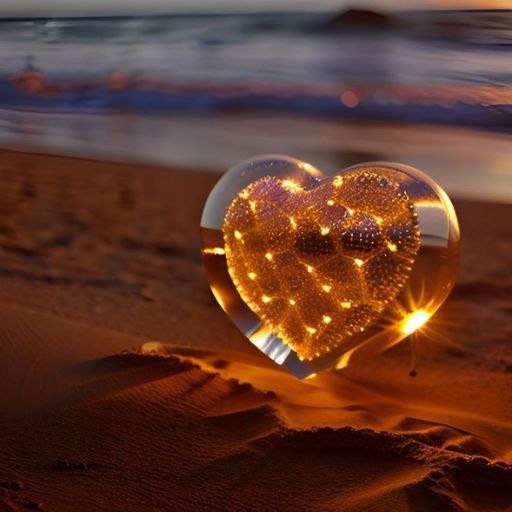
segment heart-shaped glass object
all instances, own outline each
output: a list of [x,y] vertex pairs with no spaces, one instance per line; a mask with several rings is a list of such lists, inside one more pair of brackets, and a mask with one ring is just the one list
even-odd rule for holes
[[212,291],[222,307],[244,334],[271,359],[301,378],[330,367],[342,368],[355,360],[378,353],[400,341],[423,325],[445,300],[453,286],[458,263],[459,233],[455,211],[446,193],[428,176],[411,167],[392,163],[367,163],[350,167],[332,176],[325,176],[311,165],[286,156],[268,156],[245,161],[228,171],[215,186],[206,203],[201,221],[202,251]]

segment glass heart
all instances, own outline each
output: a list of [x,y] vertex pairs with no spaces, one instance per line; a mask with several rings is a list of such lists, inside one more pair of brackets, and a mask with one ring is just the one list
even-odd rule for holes
[[243,162],[228,171],[212,190],[205,205],[201,222],[202,252],[211,288],[220,305],[250,341],[273,360],[301,379],[326,368],[341,368],[356,360],[379,353],[400,341],[423,325],[445,300],[454,284],[458,262],[459,230],[454,209],[446,193],[428,176],[411,167],[392,163],[367,163],[350,167],[332,176],[325,176],[311,165],[286,156],[268,156]]

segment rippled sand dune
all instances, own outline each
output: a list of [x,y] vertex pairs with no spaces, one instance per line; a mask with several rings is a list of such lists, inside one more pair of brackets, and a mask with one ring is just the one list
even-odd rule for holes
[[461,274],[456,289],[423,334],[364,364],[299,382],[267,360],[229,323],[209,292],[199,257],[198,225],[202,203],[216,178],[212,175],[2,151],[0,183],[0,510],[38,509],[61,511],[237,510],[452,511],[506,511],[512,506],[512,338],[511,205],[456,202],[463,235]]

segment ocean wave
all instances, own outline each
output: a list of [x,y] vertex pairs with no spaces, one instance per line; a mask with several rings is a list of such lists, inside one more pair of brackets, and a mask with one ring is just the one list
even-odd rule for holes
[[502,131],[512,131],[512,106],[507,101],[511,91],[488,86],[456,87],[414,87],[374,85],[351,86],[347,84],[325,84],[317,86],[301,86],[245,83],[235,84],[156,82],[127,74],[113,73],[100,82],[46,81],[41,72],[30,70],[0,81],[0,106],[5,108],[35,110],[66,110],[92,112],[107,110],[137,111],[167,113],[180,112],[199,113],[255,111],[297,114],[338,119],[365,119],[401,121],[482,127]]
[[512,77],[508,49],[512,44],[512,11],[417,12],[386,15],[364,11],[349,11],[339,15],[294,13],[218,15],[182,15],[147,17],[16,20],[0,22],[0,55],[3,65],[0,81],[0,106],[13,109],[76,110],[91,112],[112,109],[176,112],[251,111],[257,110],[347,119],[379,119],[479,126],[502,130],[511,130]]

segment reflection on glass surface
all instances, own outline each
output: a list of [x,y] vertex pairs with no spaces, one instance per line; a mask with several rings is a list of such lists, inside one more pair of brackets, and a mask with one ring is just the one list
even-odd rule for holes
[[301,378],[329,367],[343,368],[355,360],[373,355],[395,344],[424,325],[444,301],[454,284],[458,260],[459,234],[456,216],[449,198],[435,182],[416,169],[394,163],[370,163],[353,166],[334,176],[325,176],[311,165],[285,156],[266,156],[243,162],[226,173],[211,192],[204,209],[201,223],[203,255],[213,293],[224,310],[253,344],[279,364]]

